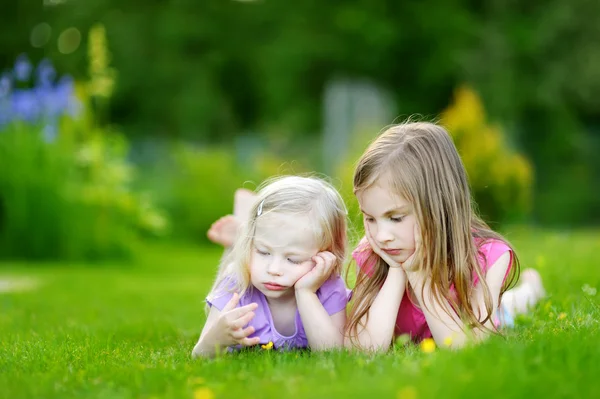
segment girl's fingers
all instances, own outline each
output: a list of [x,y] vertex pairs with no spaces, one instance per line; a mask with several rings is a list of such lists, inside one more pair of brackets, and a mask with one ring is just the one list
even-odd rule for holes
[[321,254],[318,254],[314,256],[312,258],[315,263],[315,267],[312,269],[315,270],[315,268],[317,272],[322,269],[325,261],[324,260],[320,255]]
[[229,320],[234,321],[232,320],[238,319],[248,313],[254,311],[257,307],[258,309],[258,304],[256,303],[252,303],[247,305],[246,305],[229,311],[227,315],[228,319]]
[[231,328],[236,329],[243,328],[245,326],[252,320],[255,315],[255,313],[251,311],[247,313],[241,317],[231,323]]
[[236,292],[234,292],[231,299],[228,302],[223,308],[221,313],[225,313],[232,310],[233,309],[235,309],[239,302],[239,294]]
[[254,318],[255,314],[252,310],[251,312],[246,313],[245,315],[241,317],[236,321],[235,321],[237,329],[238,328],[242,328],[245,326]]
[[336,257],[331,252],[327,251],[322,251],[324,252],[320,252],[315,256],[318,256],[322,258],[325,264],[327,264],[327,265],[335,262]]
[[331,274],[332,270],[336,263],[336,257],[332,253],[325,251],[327,252],[322,252],[317,255],[320,255],[324,262],[323,270],[324,274],[328,276]]
[[252,326],[250,326],[243,329],[238,329],[231,332],[231,336],[236,340],[241,340],[247,337],[255,332],[255,328]]
[[244,338],[238,342],[241,343],[239,344],[246,346],[251,346],[258,345],[260,342],[260,338],[258,337],[254,337],[252,338]]

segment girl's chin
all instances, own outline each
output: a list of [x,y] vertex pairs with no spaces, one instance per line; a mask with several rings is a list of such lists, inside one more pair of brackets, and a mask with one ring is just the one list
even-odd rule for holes
[[402,250],[399,254],[395,255],[392,255],[391,258],[395,261],[399,263],[403,263],[407,261],[414,252],[414,250]]

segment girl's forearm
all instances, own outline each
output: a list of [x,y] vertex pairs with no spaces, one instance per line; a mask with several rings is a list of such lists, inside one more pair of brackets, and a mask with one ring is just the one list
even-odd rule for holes
[[203,333],[194,347],[192,353],[192,358],[204,357],[213,358],[221,346],[222,346],[220,341],[216,335],[209,329],[204,335]]
[[434,340],[439,345],[443,345],[448,346],[450,343],[453,348],[459,348],[465,345],[470,338],[478,339],[485,335],[483,331],[479,330],[472,331],[471,337],[467,333],[466,326],[452,307],[447,299],[441,297],[442,303],[435,299],[429,283],[424,277],[417,273],[408,271],[407,276],[410,284],[425,316],[425,318]]
[[388,350],[393,337],[397,317],[401,301],[405,291],[406,283],[406,273],[400,268],[390,268],[385,281],[368,312],[361,321],[363,324],[366,320],[365,328],[359,326],[357,339],[360,348],[370,350]]
[[324,308],[316,294],[308,290],[296,290],[296,300],[298,309],[311,350],[320,351],[343,346],[343,327],[345,319],[345,311],[343,311],[344,319],[340,326],[335,325],[331,317]]

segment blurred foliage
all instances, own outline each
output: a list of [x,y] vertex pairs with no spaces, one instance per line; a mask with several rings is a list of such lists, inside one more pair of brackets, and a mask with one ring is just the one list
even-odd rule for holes
[[499,126],[490,125],[480,98],[471,88],[464,86],[456,89],[454,102],[443,112],[441,122],[450,132],[467,171],[473,195],[478,205],[479,212],[487,222],[511,222],[522,221],[530,214],[533,177],[532,165],[524,156],[509,148],[505,134]]
[[55,72],[50,62],[45,59],[36,69],[35,85],[31,86],[31,73],[34,68],[25,57],[19,57],[14,68],[3,75],[2,81],[10,90],[0,91],[0,214],[0,256],[23,258],[99,259],[128,256],[141,237],[162,235],[167,231],[168,221],[153,204],[148,194],[133,190],[134,168],[127,158],[128,150],[127,140],[120,134],[105,126],[101,126],[96,119],[88,84],[74,84],[64,77],[55,82]]
[[339,163],[334,175],[338,184],[335,185],[338,189],[344,200],[348,209],[349,227],[348,235],[350,243],[357,244],[364,234],[363,216],[353,191],[353,179],[355,166],[359,158],[372,140],[376,138],[377,134],[380,130],[377,126],[372,129],[361,129],[353,134],[346,157]]
[[[89,69],[86,56],[93,46],[87,38],[90,28],[101,22],[107,31],[112,66],[120,73],[104,120],[121,125],[128,136],[184,138],[204,144],[228,144],[241,134],[273,132],[286,137],[315,137],[320,133],[323,85],[335,77],[367,78],[393,93],[400,117],[416,113],[429,116],[439,114],[451,101],[453,90],[464,82],[482,96],[490,125],[501,124],[511,147],[522,149],[535,170],[532,217],[535,222],[550,224],[588,224],[600,222],[600,207],[596,206],[600,181],[600,158],[594,155],[600,147],[600,80],[597,65],[600,60],[600,2],[587,0],[559,1],[492,1],[480,4],[465,0],[429,0],[418,2],[394,2],[382,0],[327,1],[297,0],[292,11],[287,0],[254,1],[180,0],[174,2],[97,0],[26,0],[4,4],[0,22],[6,34],[0,36],[0,65],[9,65],[16,56],[26,50],[36,61],[47,56],[78,80],[88,80]],[[62,33],[73,26],[83,33],[82,46],[66,55],[55,43]],[[32,41],[49,27],[48,41]]]
[[233,149],[228,147],[200,147],[182,143],[177,143],[170,146],[161,158],[160,164],[154,165],[154,170],[146,174],[150,179],[143,186],[156,193],[158,202],[168,213],[173,222],[171,234],[174,238],[199,242],[206,241],[206,231],[216,219],[233,211],[233,197],[236,189],[243,187],[253,191],[267,178],[275,175],[307,173],[309,171],[298,163],[288,164],[281,158],[266,152],[255,153],[244,163],[239,162]]
[[155,208],[147,195],[132,191],[130,187],[134,169],[126,160],[126,143],[123,137],[115,133],[87,128],[74,120],[64,119],[60,125],[59,133],[54,143],[44,140],[41,127],[24,123],[16,122],[4,128],[0,134],[0,168],[3,172],[0,176],[0,252],[3,257],[33,258],[92,259],[127,256],[141,237],[146,234],[159,235],[165,232],[167,221]]

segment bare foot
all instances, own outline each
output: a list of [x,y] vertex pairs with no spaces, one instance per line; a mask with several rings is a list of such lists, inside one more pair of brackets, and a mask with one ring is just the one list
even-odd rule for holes
[[241,222],[234,215],[227,215],[220,218],[212,224],[207,233],[207,237],[213,242],[221,245],[226,248],[231,247],[234,242]]
[[541,277],[537,271],[533,269],[526,269],[521,272],[520,281],[518,286],[505,292],[502,298],[502,304],[513,316],[519,314],[525,314],[543,298],[546,296]]
[[521,284],[528,284],[532,288],[535,300],[535,302],[545,297],[546,295],[545,289],[544,289],[541,277],[538,271],[534,269],[529,268],[522,271],[521,274]]
[[253,205],[256,195],[253,191],[246,189],[240,188],[242,189],[237,189],[234,195],[234,210],[233,214],[240,222],[244,222],[248,219],[250,211]]
[[237,189],[234,195],[234,210],[233,215],[227,215],[219,219],[212,224],[207,233],[208,238],[213,242],[221,245],[227,248],[232,246],[234,242],[240,225],[247,220],[254,202],[256,195],[253,191],[241,188],[242,189]]

